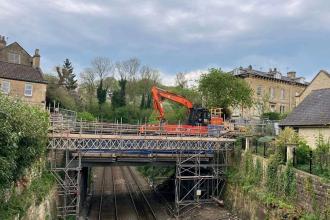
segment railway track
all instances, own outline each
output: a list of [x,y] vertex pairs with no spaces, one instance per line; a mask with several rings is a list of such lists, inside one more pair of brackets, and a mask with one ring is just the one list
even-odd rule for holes
[[[96,219],[100,220],[105,219],[105,220],[110,218],[116,220],[118,220],[117,201],[116,192],[116,188],[115,179],[113,171],[113,167],[103,167],[102,171],[100,191],[98,208],[97,217]],[[105,174],[109,174],[109,170],[110,171],[111,179],[111,194],[107,194],[105,190],[106,184],[106,178],[109,178],[110,176]]]
[[135,208],[136,206],[136,211],[138,219],[145,220],[143,219],[152,220],[156,220],[158,219],[155,212],[146,196],[135,175],[132,171],[130,167],[121,167],[122,172],[129,191],[130,191],[130,194],[134,194],[134,196],[131,196]]

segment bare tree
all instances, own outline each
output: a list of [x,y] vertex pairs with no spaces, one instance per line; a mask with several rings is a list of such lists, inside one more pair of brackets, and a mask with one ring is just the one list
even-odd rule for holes
[[96,74],[93,69],[89,68],[86,68],[81,74],[80,72],[80,77],[82,81],[81,88],[81,89],[85,90],[88,101],[90,105],[91,105],[94,95],[95,97],[96,87]]
[[131,58],[131,59],[119,62],[116,63],[116,70],[122,80],[128,80],[132,81],[136,79],[136,74],[138,73],[140,65],[140,61],[136,58]]
[[101,81],[106,77],[113,72],[114,67],[113,63],[110,58],[104,57],[97,57],[93,59],[91,63],[92,64],[92,68],[94,72],[95,73],[96,73],[100,81]]
[[186,88],[188,85],[188,80],[186,78],[186,73],[182,72],[180,72],[176,74],[175,82],[177,86],[178,86],[182,88]]

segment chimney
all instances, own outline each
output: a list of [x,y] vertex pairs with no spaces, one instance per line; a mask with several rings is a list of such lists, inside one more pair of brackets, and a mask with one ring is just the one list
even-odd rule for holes
[[6,43],[5,36],[1,36],[0,34],[0,49],[4,48],[6,45]]
[[35,52],[34,56],[32,58],[32,67],[38,69],[36,68],[40,68],[40,58],[39,49],[36,49]]
[[287,77],[289,77],[291,79],[295,79],[296,77],[296,72],[295,71],[291,71],[287,73]]

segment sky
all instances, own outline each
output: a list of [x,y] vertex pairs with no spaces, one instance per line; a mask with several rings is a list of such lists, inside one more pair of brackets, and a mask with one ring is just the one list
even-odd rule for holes
[[32,56],[36,47],[40,49],[43,72],[48,73],[54,72],[54,67],[62,64],[65,58],[69,58],[73,63],[77,75],[90,65],[91,60],[98,56],[108,57],[115,61],[128,59],[134,57],[140,59],[142,63],[157,69],[161,72],[162,82],[166,84],[173,84],[176,72],[186,72],[189,80],[194,80],[204,71],[212,67],[221,68],[228,71],[240,66],[246,67],[251,64],[254,69],[267,71],[275,67],[284,73],[293,71],[309,80],[321,69],[330,70],[329,54],[330,48],[330,0],[189,0],[109,0],[105,1],[97,0],[0,0],[0,35],[8,36],[8,43],[18,41]]

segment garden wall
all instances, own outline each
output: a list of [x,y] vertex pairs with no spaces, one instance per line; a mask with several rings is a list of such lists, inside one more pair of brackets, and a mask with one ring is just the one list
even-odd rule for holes
[[[316,219],[330,219],[330,183],[320,177],[292,168],[294,172],[295,195],[287,202],[281,202],[286,200],[281,198],[276,203],[274,200],[266,190],[267,168],[270,160],[256,155],[252,155],[253,165],[252,169],[256,169],[257,160],[262,169],[262,175],[259,185],[242,185],[229,181],[225,195],[225,202],[227,206],[235,212],[243,219],[295,219],[310,213],[312,216],[316,216]],[[243,162],[247,154],[243,154],[239,155],[241,158],[238,163],[233,163],[232,166],[235,166],[242,171],[242,167],[240,167]],[[281,165],[279,171],[283,173],[285,169],[285,166]]]

